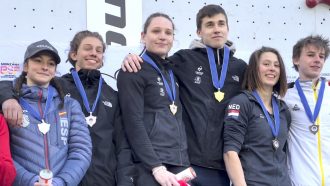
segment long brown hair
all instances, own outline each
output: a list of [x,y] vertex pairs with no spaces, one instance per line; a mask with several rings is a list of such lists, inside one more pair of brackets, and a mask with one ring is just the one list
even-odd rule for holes
[[261,87],[261,84],[259,76],[259,70],[258,70],[260,63],[260,58],[263,53],[268,52],[274,53],[277,57],[280,65],[280,76],[278,81],[273,88],[273,91],[280,95],[282,97],[284,96],[287,90],[287,81],[285,68],[283,60],[280,54],[276,49],[269,47],[264,47],[263,45],[263,47],[257,50],[252,53],[249,60],[249,64],[245,72],[245,75],[242,86],[243,86],[243,89],[248,89],[246,90],[252,91],[256,89]]

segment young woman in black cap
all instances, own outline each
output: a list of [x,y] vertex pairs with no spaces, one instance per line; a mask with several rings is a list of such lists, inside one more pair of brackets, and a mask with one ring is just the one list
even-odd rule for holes
[[23,109],[23,122],[21,127],[10,127],[11,139],[11,146],[12,154],[17,172],[14,185],[33,185],[37,186],[52,185],[77,185],[81,180],[90,165],[92,151],[92,145],[86,121],[79,104],[76,100],[64,95],[60,84],[55,77],[56,68],[60,62],[60,58],[56,49],[47,40],[41,40],[28,46],[24,59],[24,68],[22,73],[14,82],[14,90],[18,96],[19,102]]

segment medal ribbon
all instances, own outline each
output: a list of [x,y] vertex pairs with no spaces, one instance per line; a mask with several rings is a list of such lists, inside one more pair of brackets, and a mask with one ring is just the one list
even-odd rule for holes
[[206,48],[207,50],[208,59],[212,76],[213,86],[220,91],[220,90],[224,85],[225,79],[226,77],[229,60],[230,49],[225,44],[224,46],[224,54],[222,66],[221,72],[220,79],[217,71],[215,59],[213,49],[209,47]]
[[[33,109],[28,102],[21,97],[19,98],[20,104],[24,109],[28,110],[29,113],[35,118],[41,122],[44,123],[44,119],[43,119],[47,112],[49,108],[52,101],[52,98],[54,94],[54,86],[53,88],[50,84],[48,87],[48,92],[45,108],[43,114],[43,115]],[[45,133],[44,138],[44,147],[45,161],[45,165],[48,170],[49,168],[48,149],[47,137]],[[40,132],[42,132],[41,130]],[[40,128],[39,129],[40,131]]]
[[170,79],[172,87],[172,90],[170,87],[167,81],[163,75],[161,71],[153,60],[145,53],[140,57],[142,57],[144,61],[145,61],[153,67],[162,77],[165,87],[166,91],[171,102],[175,102],[176,92],[175,84],[174,80],[174,76],[172,70],[169,70]]
[[88,113],[93,113],[95,109],[99,99],[101,92],[101,91],[103,80],[102,76],[100,76],[99,82],[97,95],[93,104],[92,109],[90,107],[87,97],[86,93],[80,79],[76,70],[74,69],[71,70],[71,71],[74,81],[75,84],[78,89],[79,92],[81,97],[82,97],[84,105]]
[[280,124],[279,110],[278,105],[274,96],[272,96],[272,103],[273,111],[274,115],[275,125],[274,124],[272,119],[271,119],[269,114],[265,107],[263,102],[258,93],[256,92],[258,91],[253,91],[253,94],[254,96],[257,100],[260,105],[261,105],[263,112],[267,119],[269,125],[272,131],[273,137],[276,138],[277,138],[278,134],[279,134]]
[[[27,101],[21,97],[20,96],[19,101],[20,103],[24,109],[28,110],[29,114],[30,112],[32,116],[41,122],[42,122],[43,118],[40,113],[33,109]],[[52,98],[54,94],[54,86],[53,88],[50,84],[48,87],[48,93],[47,97],[46,104],[43,114],[44,115],[46,114],[49,108],[52,101]]]
[[311,123],[312,122],[314,124],[317,118],[320,111],[322,100],[323,102],[323,98],[325,87],[325,79],[322,79],[321,81],[321,85],[318,96],[315,108],[314,109],[314,114],[312,113],[307,101],[307,100],[303,91],[300,85],[300,83],[298,79],[295,82],[296,88],[298,92],[299,96],[305,110],[305,112],[308,117]]

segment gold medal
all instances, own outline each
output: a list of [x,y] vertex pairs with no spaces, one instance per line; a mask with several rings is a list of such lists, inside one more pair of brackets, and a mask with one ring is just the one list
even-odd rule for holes
[[45,135],[49,130],[50,128],[50,124],[49,124],[45,122],[44,121],[43,119],[42,122],[43,123],[38,124],[38,127],[39,131]]
[[175,115],[177,111],[177,107],[174,103],[174,101],[170,106],[169,104],[170,110],[171,111],[173,115]]
[[225,94],[219,90],[215,92],[214,93],[215,99],[220,102],[221,102],[224,97]]

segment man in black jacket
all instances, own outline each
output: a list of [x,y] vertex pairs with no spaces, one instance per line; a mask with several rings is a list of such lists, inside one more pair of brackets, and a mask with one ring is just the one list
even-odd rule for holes
[[[200,9],[196,17],[197,27],[197,33],[201,40],[194,40],[189,49],[181,50],[168,58],[175,64],[173,69],[180,86],[180,97],[183,107],[183,120],[186,126],[188,146],[188,150],[190,161],[197,174],[197,178],[193,180],[192,185],[201,185],[205,186],[218,185],[229,185],[230,183],[225,167],[223,159],[223,121],[226,107],[230,99],[237,94],[241,89],[241,84],[246,67],[246,63],[242,60],[233,57],[234,52],[233,43],[227,40],[228,34],[228,21],[226,13],[224,9],[217,5],[208,5]],[[137,55],[128,55],[122,66],[129,71],[136,71],[140,67],[139,63],[143,61]]]

